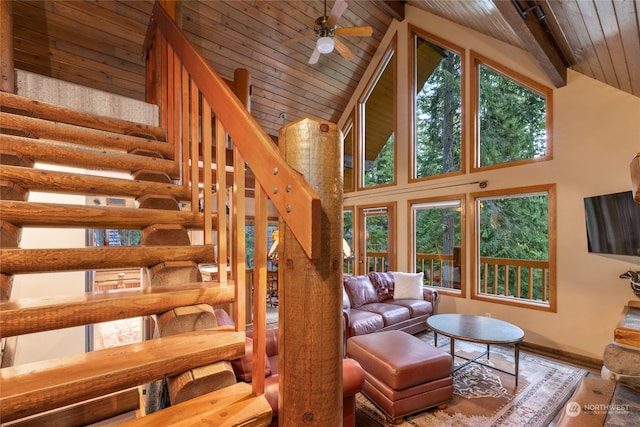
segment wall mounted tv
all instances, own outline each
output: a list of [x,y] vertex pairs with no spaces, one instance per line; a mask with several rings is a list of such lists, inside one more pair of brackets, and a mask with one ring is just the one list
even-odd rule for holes
[[585,198],[584,200],[588,245],[588,249],[590,253],[632,256],[640,257],[640,203],[635,202],[631,191],[623,192]]

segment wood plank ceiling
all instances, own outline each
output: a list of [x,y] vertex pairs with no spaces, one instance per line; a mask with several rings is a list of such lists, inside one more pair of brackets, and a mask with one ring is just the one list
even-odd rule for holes
[[[308,23],[324,13],[323,1],[283,1],[273,0],[229,1],[182,1],[182,25],[188,36],[223,77],[231,78],[234,68],[242,67],[250,70],[253,84],[252,113],[269,134],[276,136],[282,124],[308,116],[336,123],[394,17],[401,13],[400,2],[384,2],[377,0],[348,0],[349,7],[338,22],[341,27],[367,25],[374,27],[372,38],[350,37],[344,41],[356,53],[353,61],[346,61],[335,52],[321,57],[316,65],[306,63],[316,42],[312,39],[286,46],[281,45],[280,41],[305,34],[309,31]],[[88,1],[14,0],[13,5],[15,67],[138,99],[144,99],[144,64],[140,53],[153,4],[151,0],[125,1]],[[587,1],[583,0],[518,0],[522,10],[538,4],[547,17],[539,23],[547,34],[552,34],[560,56],[574,70],[636,96],[640,96],[640,26],[638,1],[612,0]],[[406,3],[521,48],[531,50],[536,42],[515,28],[520,24],[500,11],[516,2],[506,0],[443,1],[429,0],[411,0]],[[544,57],[531,51],[543,68]]]

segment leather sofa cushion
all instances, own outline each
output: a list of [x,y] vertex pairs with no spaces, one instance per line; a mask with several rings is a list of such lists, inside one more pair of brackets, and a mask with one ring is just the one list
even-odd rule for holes
[[452,374],[452,359],[451,355],[404,332],[392,330],[352,337],[347,342],[347,356],[356,359],[365,371],[375,377],[394,390],[402,390],[406,388],[444,378]]
[[[253,351],[253,341],[251,337],[246,337],[245,348],[245,355],[242,357],[231,361],[233,369],[237,378],[244,382],[252,383],[252,373],[253,365],[252,367]],[[264,376],[267,377],[272,374],[269,358],[265,355],[265,372]]]
[[387,301],[387,304],[398,305],[407,308],[410,312],[410,317],[413,318],[420,316],[433,314],[433,304],[429,301],[414,299],[406,299],[394,300],[396,299]]
[[374,303],[362,305],[359,309],[361,310],[373,312],[381,315],[384,321],[384,327],[388,326],[411,319],[410,318],[410,312],[408,308],[398,305],[384,302],[382,303]]
[[353,336],[372,333],[384,328],[384,321],[381,315],[376,313],[355,309],[349,309],[349,327],[348,336]]
[[357,308],[365,304],[374,303],[378,303],[378,295],[368,276],[364,275],[360,275],[356,276],[344,276],[343,281],[344,289],[345,287],[351,303],[351,308]]
[[395,281],[394,276],[392,272],[370,272],[368,275],[378,294],[379,301],[383,301],[394,298],[394,293]]

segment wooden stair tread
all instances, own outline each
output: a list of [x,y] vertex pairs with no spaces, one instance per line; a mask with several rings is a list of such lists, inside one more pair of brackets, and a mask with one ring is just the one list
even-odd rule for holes
[[72,109],[43,102],[30,98],[5,92],[0,92],[0,106],[9,108],[21,111],[33,117],[48,120],[112,132],[116,132],[129,135],[147,135],[159,141],[166,141],[166,132],[160,127],[142,124],[120,119],[94,115],[85,113]]
[[161,194],[167,196],[171,196],[180,201],[190,201],[191,191],[186,186],[163,183],[80,174],[13,166],[3,166],[0,170],[0,179],[17,184],[31,191],[94,195],[117,197],[130,197],[135,198],[150,194]]
[[173,261],[192,261],[199,264],[210,263],[214,262],[214,251],[212,245],[194,245],[190,246],[124,246],[44,249],[26,249],[14,248],[0,249],[0,257],[3,261],[0,265],[0,274],[16,274],[105,269],[120,268],[150,267],[162,262]]
[[158,224],[166,224],[181,225],[187,228],[203,229],[204,217],[202,213],[194,213],[190,211],[170,211],[154,209],[75,205],[52,203],[45,203],[14,201],[0,201],[0,218],[17,226],[27,226],[54,227],[61,226],[69,228],[102,228],[125,229],[140,229]]
[[132,289],[87,293],[78,296],[18,299],[0,303],[0,337],[6,337],[109,321],[163,313],[178,307],[205,304],[215,305],[233,302],[235,293],[233,283],[228,281],[229,286],[222,286],[214,282],[201,282],[180,285],[141,289]]
[[40,139],[46,139],[64,141],[68,143],[130,152],[136,149],[148,150],[159,154],[164,158],[171,159],[174,155],[173,145],[166,142],[129,135],[73,125],[10,113],[0,112],[0,121],[4,129],[28,130],[28,135],[34,135]]
[[4,150],[11,152],[17,152],[30,159],[37,162],[59,164],[69,166],[107,170],[127,171],[129,172],[147,169],[161,171],[175,178],[179,177],[179,163],[175,161],[133,154],[108,148],[102,148],[95,146],[85,146],[71,143],[45,139],[37,139],[5,134],[0,134],[0,141]]
[[71,426],[88,425],[96,423],[138,410],[140,406],[140,397],[138,387],[129,389],[75,404],[67,406],[3,424],[6,427],[32,427],[55,426]]
[[207,426],[227,427],[238,426],[266,426],[270,424],[272,416],[272,410],[264,395],[254,396],[250,384],[240,382],[230,386],[189,400],[138,419],[119,425],[123,427],[155,427],[159,425],[170,425],[174,427]]
[[224,360],[230,360],[243,356],[245,349],[245,333],[241,331],[224,331],[208,329],[85,353],[0,369],[0,411],[5,422],[86,400],[167,377],[178,375],[190,369]]

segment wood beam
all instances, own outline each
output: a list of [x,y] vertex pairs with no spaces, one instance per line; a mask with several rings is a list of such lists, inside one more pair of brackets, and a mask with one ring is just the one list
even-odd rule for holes
[[393,1],[385,0],[383,1],[378,1],[374,2],[377,6],[387,14],[393,18],[399,21],[403,21],[405,17],[404,10],[404,6],[407,1]]
[[567,62],[558,45],[544,23],[548,17],[539,19],[536,9],[543,13],[541,6],[531,2],[521,2],[517,0],[494,0],[495,6],[523,43],[526,49],[532,54],[547,76],[556,87],[567,86]]

